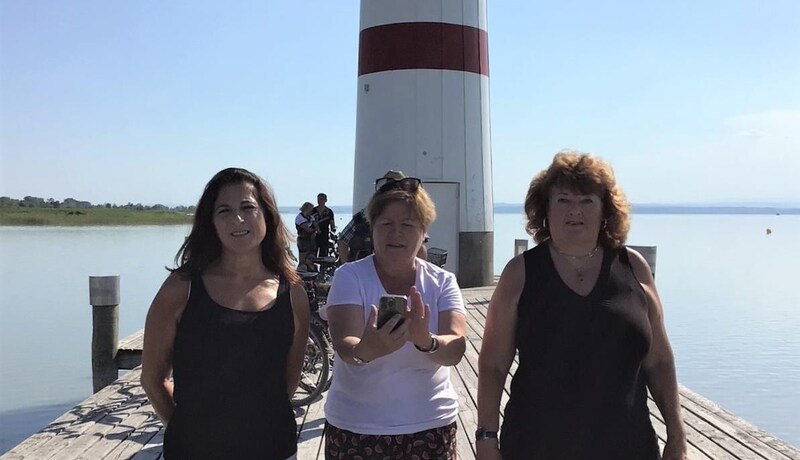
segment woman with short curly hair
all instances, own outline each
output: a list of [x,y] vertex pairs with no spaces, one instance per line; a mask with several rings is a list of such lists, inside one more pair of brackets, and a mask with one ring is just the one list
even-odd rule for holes
[[[662,308],[648,264],[638,252],[624,246],[629,228],[628,203],[607,163],[592,155],[574,152],[560,152],[547,169],[534,176],[525,199],[526,228],[538,245],[513,259],[505,267],[489,305],[479,363],[477,454],[480,460],[502,458],[506,460],[536,458],[573,459],[655,460],[662,457],[650,419],[647,400],[649,389],[663,417],[668,432],[663,459],[686,459],[686,438],[680,411],[673,355],[664,326]],[[506,377],[517,352],[520,362],[512,378],[510,399],[505,407],[501,436],[498,443],[500,403]]]

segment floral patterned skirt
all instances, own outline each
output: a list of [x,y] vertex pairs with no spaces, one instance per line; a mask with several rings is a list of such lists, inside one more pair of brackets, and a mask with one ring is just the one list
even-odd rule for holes
[[370,460],[374,459],[387,460],[457,460],[456,443],[457,422],[448,425],[411,434],[395,435],[368,435],[355,433],[338,428],[327,422],[325,428],[325,460]]

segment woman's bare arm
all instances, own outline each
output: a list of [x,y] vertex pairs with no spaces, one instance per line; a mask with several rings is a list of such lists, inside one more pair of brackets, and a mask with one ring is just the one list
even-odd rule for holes
[[648,387],[664,419],[667,430],[667,439],[664,450],[663,460],[681,460],[686,458],[686,436],[680,406],[674,357],[665,328],[663,317],[663,309],[656,288],[654,279],[647,263],[638,252],[628,249],[633,271],[643,288],[648,302],[648,313],[652,334],[652,340],[650,348],[644,362],[644,370],[647,376]]
[[[517,323],[517,307],[525,280],[523,255],[514,258],[506,265],[490,300],[479,359],[478,400],[478,426],[490,431],[498,431],[501,399],[506,379],[515,355],[515,339]],[[491,459],[500,458],[497,441],[493,439],[486,439],[476,444],[478,459]]]
[[292,306],[294,322],[294,336],[292,344],[287,357],[287,365],[286,374],[288,395],[291,398],[298,386],[302,370],[309,332],[310,313],[309,300],[302,284],[293,284],[290,289],[291,302]]
[[148,311],[145,328],[142,361],[141,383],[153,407],[165,426],[169,423],[174,411],[175,405],[172,398],[173,384],[171,379],[173,346],[178,323],[187,302],[190,282],[173,272],[165,281],[156,295]]

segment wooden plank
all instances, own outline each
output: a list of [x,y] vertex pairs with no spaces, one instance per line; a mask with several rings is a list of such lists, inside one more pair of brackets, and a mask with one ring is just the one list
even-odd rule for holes
[[127,438],[122,441],[111,451],[103,459],[112,460],[125,460],[130,458],[137,454],[147,447],[158,434],[163,431],[163,427],[155,412],[147,415],[144,423],[136,428]]
[[477,408],[474,401],[469,387],[471,368],[463,361],[457,365],[455,370],[451,369],[451,380],[459,397],[457,444],[459,458],[475,458],[476,453],[473,434],[477,427]]
[[[120,439],[106,438],[107,434],[111,432],[132,415],[143,405],[147,403],[147,398],[142,389],[138,384],[139,377],[137,372],[132,378],[126,379],[126,384],[120,393],[124,400],[105,411],[106,412],[91,423],[86,423],[81,435],[60,447],[54,446],[57,450],[56,454],[57,458],[100,458],[119,444]],[[83,457],[84,452],[94,447],[99,443],[98,455],[91,455]],[[41,451],[36,455],[40,458],[47,458],[46,453]],[[103,407],[98,408],[102,411]]]
[[474,429],[470,430],[468,427],[470,422],[464,420],[464,415],[466,414],[460,411],[459,416],[457,421],[458,427],[456,434],[456,444],[457,454],[459,459],[466,459],[475,458],[476,455],[472,441]]
[[130,335],[119,342],[117,354],[115,359],[117,364],[118,369],[133,369],[141,365],[141,357],[143,348],[144,330],[142,329]]
[[682,399],[688,402],[690,401],[714,414],[716,418],[727,421],[745,432],[749,435],[757,439],[782,454],[786,457],[795,460],[800,460],[800,452],[796,448],[731,413],[720,406],[685,387],[680,384],[680,391]]
[[[78,455],[76,459],[83,460],[93,460],[103,458],[108,458],[112,452],[124,449],[122,446],[131,438],[142,429],[147,422],[153,419],[152,412],[142,410],[133,412],[128,416],[121,419],[108,430],[96,431],[90,435],[101,435],[102,437]],[[138,446],[139,450],[149,438],[147,438]],[[152,431],[151,438],[158,431]],[[135,440],[141,437],[136,435]]]
[[[51,442],[57,441],[59,436],[65,436],[74,437],[81,433],[75,429],[74,425],[79,422],[89,420],[94,417],[100,417],[104,414],[97,412],[92,412],[93,407],[104,400],[103,397],[113,393],[113,389],[95,394],[80,405],[59,417],[39,432],[28,438],[5,454],[2,458],[10,458],[14,457],[18,454],[22,457],[28,456],[40,449],[44,446]],[[113,387],[120,386],[117,382]]]
[[[486,314],[489,300],[485,298],[481,298],[472,300],[468,303],[469,307],[467,311],[470,316],[468,323],[468,327],[473,333],[468,332],[472,349],[468,348],[464,356],[470,361],[476,375],[479,373],[478,360],[484,329]],[[518,356],[515,356],[504,385],[504,391],[501,397],[501,423],[502,421],[502,408],[504,408],[510,395],[510,385],[511,379],[518,366]],[[477,383],[475,389],[476,394],[475,399],[477,402]]]
[[115,359],[118,369],[123,369],[128,370],[133,369],[141,365],[142,359],[142,354],[141,350],[135,350],[119,349]]
[[[688,460],[714,460],[733,459],[736,458],[731,456],[726,452],[722,451],[718,456],[714,456],[699,448],[691,441],[687,441],[687,456]],[[663,451],[667,435],[666,434],[666,427],[663,422],[659,419],[651,417],[652,424],[658,438],[659,448]],[[691,435],[686,435],[691,438]]]
[[8,453],[13,454],[19,454],[23,457],[42,459],[51,458],[67,447],[72,442],[78,439],[96,423],[109,413],[122,407],[128,399],[127,392],[130,387],[138,385],[138,374],[130,373],[92,396],[57,419],[35,435],[14,448]]
[[118,348],[122,350],[143,350],[144,330],[142,329],[126,337],[119,341]]
[[[729,459],[748,458],[734,455],[730,452],[722,448],[707,437],[692,424],[686,422],[685,418],[685,429],[687,440],[688,455],[690,459],[696,458],[701,459]],[[650,407],[651,421],[663,450],[663,445],[667,438],[666,426],[653,400],[649,398],[648,403]]]
[[130,459],[132,460],[159,460],[163,459],[163,448],[164,430],[163,428],[150,439],[147,444]]
[[323,434],[325,425],[324,406],[327,393],[326,391],[320,399],[305,408],[305,414],[303,418],[303,423],[298,436],[298,459],[320,459],[324,458],[324,439]]
[[739,458],[751,458],[785,460],[797,457],[797,452],[792,453],[790,448],[786,444],[784,451],[776,449],[771,445],[763,442],[750,432],[743,420],[734,417],[727,419],[721,416],[722,409],[717,406],[717,410],[712,409],[708,406],[699,404],[684,392],[685,388],[681,388],[681,401],[684,417],[687,424],[695,427],[707,437],[726,450]]

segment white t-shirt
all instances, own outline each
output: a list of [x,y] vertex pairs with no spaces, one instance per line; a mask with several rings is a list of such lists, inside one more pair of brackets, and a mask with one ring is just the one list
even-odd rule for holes
[[[296,229],[298,227],[302,227],[305,223],[309,223],[313,226],[314,222],[312,218],[304,216],[301,211],[296,217],[295,220]],[[298,238],[310,238],[313,234],[308,232],[304,229],[302,231],[298,229]]]
[[[450,369],[433,361],[425,353],[418,351],[410,341],[400,349],[361,366],[347,363],[337,358],[333,380],[326,399],[325,412],[327,421],[338,428],[361,434],[377,435],[408,434],[448,425],[456,420],[458,412],[458,395],[450,381]],[[327,309],[343,305],[362,305],[366,322],[372,305],[377,305],[381,296],[387,294],[378,278],[373,260],[375,256],[371,255],[361,260],[345,264],[337,269],[327,300],[327,304],[321,313],[325,318]],[[438,312],[455,311],[465,314],[462,295],[454,274],[417,257],[415,285],[422,295],[423,303],[431,307],[430,332],[438,333]]]
[[306,223],[307,222],[311,223],[312,221],[310,217],[306,217],[301,213],[300,213],[296,216],[295,221],[295,225],[300,226]]

